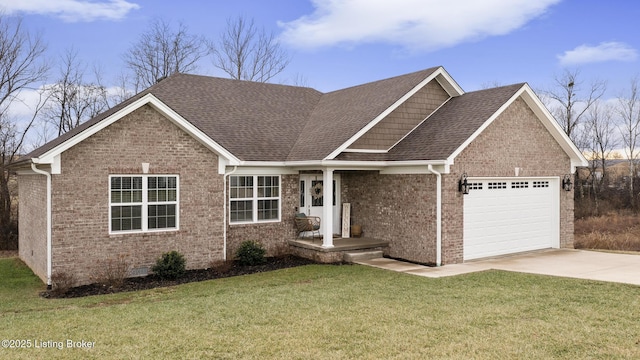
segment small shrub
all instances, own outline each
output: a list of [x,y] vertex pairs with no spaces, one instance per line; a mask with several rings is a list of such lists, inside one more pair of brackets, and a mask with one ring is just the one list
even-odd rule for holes
[[121,287],[124,283],[124,281],[129,275],[131,268],[126,255],[121,254],[114,258],[103,260],[98,260],[99,267],[97,271],[94,279],[97,283],[116,288]]
[[75,283],[75,278],[74,274],[65,272],[56,272],[51,275],[52,288],[51,291],[52,295],[59,296],[65,294]]
[[265,257],[266,251],[260,243],[253,241],[246,241],[242,243],[237,251],[236,256],[238,260],[241,265],[250,266],[266,263]]
[[156,274],[163,279],[174,280],[179,278],[185,274],[185,264],[186,262],[182,254],[176,251],[169,251],[171,252],[164,253],[161,257],[157,259],[156,263],[151,270]]

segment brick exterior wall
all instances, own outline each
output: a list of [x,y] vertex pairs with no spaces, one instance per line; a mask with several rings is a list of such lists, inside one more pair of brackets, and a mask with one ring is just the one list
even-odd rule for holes
[[[134,268],[151,267],[162,253],[176,249],[185,256],[187,268],[207,268],[212,261],[223,259],[223,176],[218,174],[217,156],[149,106],[144,106],[66,151],[61,156],[62,174],[53,176],[53,270],[74,273],[80,283],[88,283],[97,273],[104,262],[124,255]],[[142,163],[150,163],[149,174],[179,174],[179,231],[109,235],[109,174],[142,174]]]
[[19,175],[18,179],[19,185],[19,200],[20,204],[19,219],[19,256],[45,284],[47,280],[47,209],[47,183],[46,176],[37,174],[39,175]]
[[267,251],[267,256],[272,256],[281,255],[289,252],[288,245],[288,241],[297,237],[294,221],[295,210],[299,205],[299,175],[281,175],[281,221],[264,223],[228,225],[227,236],[227,259],[233,259],[241,243],[249,240],[258,241],[264,246]]
[[[570,159],[564,152],[523,100],[518,99],[508,108],[456,158],[450,174],[443,175],[442,214],[442,264],[459,263],[463,261],[463,195],[458,192],[458,180],[464,171],[470,176],[513,177],[515,167],[521,167],[520,177],[540,176],[551,177],[561,177],[570,171]],[[365,236],[382,239],[391,242],[384,255],[422,263],[434,264],[436,260],[436,175],[382,175],[372,171],[368,172],[342,172],[343,202],[352,202],[352,223],[362,224]],[[560,247],[573,248],[573,193],[560,190]]]
[[355,142],[348,148],[353,149],[373,149],[384,150],[388,149],[397,142],[421,122],[436,109],[449,99],[449,95],[436,80],[432,80],[410,98],[402,104]]
[[[163,252],[177,250],[185,255],[188,268],[205,268],[224,258],[223,217],[223,176],[218,174],[218,161],[214,154],[149,106],[145,106],[90,137],[62,154],[62,175],[53,175],[53,271],[73,272],[81,284],[91,282],[105,261],[124,255],[134,268],[150,267]],[[464,171],[470,176],[513,177],[515,167],[523,168],[519,176],[560,176],[570,172],[570,160],[522,99],[518,99],[508,108],[456,158],[450,174],[443,175],[442,264],[463,262],[463,196],[457,191],[457,182]],[[363,225],[364,236],[387,240],[390,244],[385,255],[431,265],[436,262],[436,175],[427,174],[386,175],[373,171],[341,171],[341,200],[352,204],[352,223]],[[142,174],[141,163],[150,163],[150,174],[177,174],[180,178],[180,230],[154,233],[109,235],[109,174]],[[281,221],[270,223],[227,225],[227,258],[232,260],[240,243],[246,240],[260,240],[267,249],[269,256],[288,252],[287,242],[297,236],[292,220],[299,203],[299,175],[281,175]],[[46,276],[46,177],[21,175],[20,180],[20,257],[42,278]],[[560,191],[560,239],[562,247],[573,247],[573,192]]]
[[416,174],[412,175],[382,175],[372,171],[342,172],[342,186],[343,202],[351,202],[352,223],[362,225],[364,236],[389,241],[389,247],[384,255],[422,263],[436,263],[436,179],[435,175]]
[[[550,177],[560,177],[570,172],[571,166],[570,159],[522,99],[517,99],[455,159],[455,163],[451,168],[451,173],[443,176],[443,264],[463,262],[463,195],[458,192],[457,185],[461,174],[465,172],[471,177],[511,177],[515,176],[515,167],[523,168],[518,176],[525,177],[541,176]],[[564,248],[573,248],[573,191],[569,192],[559,189],[560,205],[560,246]]]

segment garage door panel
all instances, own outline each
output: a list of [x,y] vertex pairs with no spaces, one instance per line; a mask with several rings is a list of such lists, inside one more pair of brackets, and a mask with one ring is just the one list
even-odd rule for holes
[[470,190],[469,194],[464,196],[464,260],[477,258],[547,248],[552,247],[558,231],[553,227],[557,227],[557,203],[553,198],[558,196],[557,179],[517,179],[500,179],[470,180],[477,188]]

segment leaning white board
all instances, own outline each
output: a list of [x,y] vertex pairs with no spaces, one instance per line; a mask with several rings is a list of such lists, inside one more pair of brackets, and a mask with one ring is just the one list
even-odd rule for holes
[[343,203],[342,214],[342,235],[341,233],[342,238],[349,238],[350,236],[350,203]]

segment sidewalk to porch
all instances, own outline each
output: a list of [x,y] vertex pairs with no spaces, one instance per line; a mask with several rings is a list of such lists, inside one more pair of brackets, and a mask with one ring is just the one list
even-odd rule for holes
[[329,248],[322,247],[323,242],[322,238],[301,238],[288,241],[293,254],[303,257],[326,263],[337,262],[343,261],[344,252],[349,252],[361,250],[365,251],[379,250],[383,250],[390,245],[388,241],[372,238],[363,237],[361,238],[338,238],[333,238],[333,247]]

